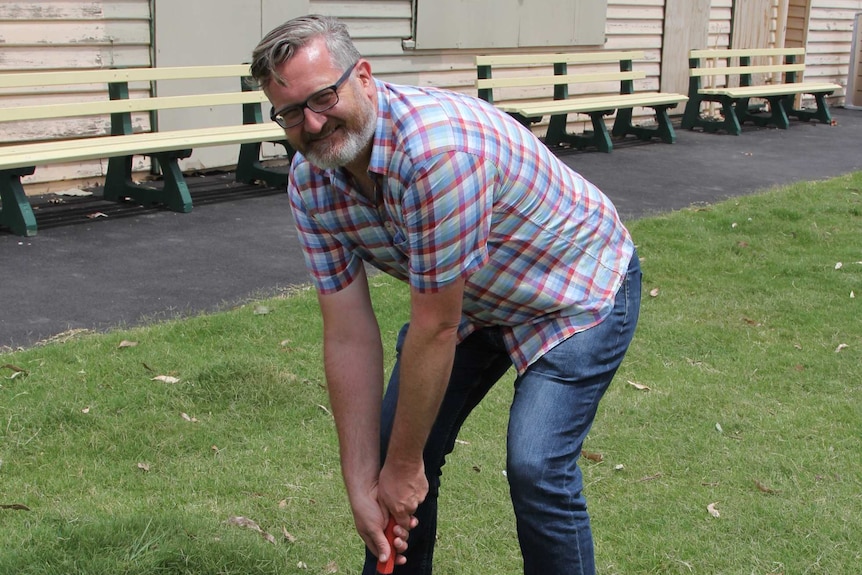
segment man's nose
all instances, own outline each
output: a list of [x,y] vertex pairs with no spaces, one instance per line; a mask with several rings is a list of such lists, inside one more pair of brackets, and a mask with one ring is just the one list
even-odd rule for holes
[[315,112],[310,107],[305,107],[303,111],[304,117],[303,124],[305,131],[315,133],[321,131],[326,122],[327,118],[324,113]]

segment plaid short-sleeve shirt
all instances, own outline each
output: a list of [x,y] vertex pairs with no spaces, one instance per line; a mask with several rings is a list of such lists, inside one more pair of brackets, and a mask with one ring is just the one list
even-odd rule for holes
[[316,288],[323,293],[333,293],[352,283],[364,261],[420,290],[432,292],[461,276],[465,281],[460,338],[484,326],[501,326],[510,356],[519,372],[562,340],[597,323],[609,313],[635,248],[612,203],[594,186],[557,159],[537,138],[515,121],[481,100],[454,92],[396,85],[377,80],[378,117],[369,173],[378,186],[382,200],[378,206],[357,192],[345,170],[319,170],[298,154],[293,161],[288,189],[304,257]]

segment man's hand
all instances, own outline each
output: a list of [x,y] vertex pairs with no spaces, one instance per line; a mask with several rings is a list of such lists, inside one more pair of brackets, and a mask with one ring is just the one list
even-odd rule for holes
[[410,526],[413,515],[418,507],[424,500],[427,495],[429,486],[424,470],[424,462],[420,459],[411,465],[386,461],[380,475],[378,487],[378,500],[395,518],[397,523],[401,526]]
[[376,493],[372,497],[363,498],[359,501],[351,501],[356,529],[370,551],[382,562],[387,561],[391,553],[397,553],[395,563],[399,565],[405,564],[407,560],[404,554],[408,548],[409,530],[418,526],[418,520],[410,515],[406,524],[407,528],[397,524],[394,528],[394,538],[393,543],[395,548],[391,549],[386,537],[385,532],[389,517],[378,503]]

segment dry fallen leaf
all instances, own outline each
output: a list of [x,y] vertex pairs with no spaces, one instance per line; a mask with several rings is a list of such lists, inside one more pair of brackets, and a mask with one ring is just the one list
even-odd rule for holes
[[718,503],[714,502],[715,503],[710,503],[707,507],[707,512],[708,510],[709,514],[716,518],[720,518],[720,514],[716,507]]
[[308,568],[306,563],[302,561],[299,561],[297,564],[297,568],[302,570],[306,570]]
[[124,340],[119,343],[118,348],[127,348],[134,347],[138,345],[138,342],[128,341],[129,340]]
[[141,471],[148,472],[150,471],[150,465],[146,463],[140,462],[137,464],[137,468],[141,470]]
[[847,345],[849,344],[842,343],[836,348],[835,353],[839,353],[840,352],[844,349],[850,346]]
[[172,384],[179,383],[180,379],[172,376],[162,375],[151,378],[152,381],[160,381],[165,383]]
[[643,482],[652,481],[658,479],[663,475],[660,472],[653,475],[643,477],[638,480],[639,482]]
[[284,539],[290,543],[294,543],[298,540],[295,536],[288,532],[286,528],[282,526],[282,531]]
[[334,561],[330,561],[327,565],[324,570],[324,573],[329,574],[339,573],[338,572],[339,570],[336,562]]
[[659,288],[653,288],[649,293],[650,297],[657,297],[659,294]]
[[633,387],[638,390],[646,391],[650,391],[652,389],[651,388],[645,385],[629,380],[627,380],[627,383]]
[[599,453],[589,452],[582,449],[581,455],[585,458],[591,461],[596,462],[603,462],[603,455]]
[[274,544],[276,543],[275,537],[261,529],[261,527],[254,521],[248,518],[240,516],[232,516],[227,520],[228,524],[235,525],[249,529],[258,533],[267,541]]
[[841,262],[837,262],[834,267],[835,270],[839,270],[843,267],[843,263]]
[[30,511],[30,508],[25,505],[21,504],[0,504],[0,509],[11,510]]
[[180,414],[181,418],[188,422],[197,423],[198,421],[195,417],[191,417],[187,414],[183,412]]
[[89,406],[84,408],[80,411],[84,414],[88,414],[90,412],[90,408]]
[[29,373],[25,370],[12,364],[3,364],[2,368],[11,370],[13,372],[8,379],[12,380],[20,376],[25,376]]
[[774,494],[778,493],[777,491],[773,489],[768,487],[761,482],[755,478],[754,482],[758,490],[764,493],[770,494]]
[[90,214],[89,215],[88,213],[87,218],[92,219],[102,218],[106,218],[109,216],[108,215],[102,212],[95,212]]

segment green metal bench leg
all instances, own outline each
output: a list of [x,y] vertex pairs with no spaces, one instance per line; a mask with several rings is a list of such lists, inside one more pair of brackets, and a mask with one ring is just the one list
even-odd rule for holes
[[724,117],[724,121],[720,123],[720,127],[724,128],[731,135],[741,135],[741,125],[737,113],[738,104],[734,107],[734,101],[730,98],[725,98],[721,99],[722,109],[722,116]]
[[[288,177],[286,173],[277,171],[263,166],[260,159],[261,142],[241,144],[235,177],[236,181],[250,184],[260,180],[272,187],[281,187],[286,186]],[[295,150],[285,141],[278,142],[284,147],[288,158],[292,159]]]
[[34,213],[20,181],[20,176],[34,174],[35,166],[9,170],[0,171],[0,226],[9,227],[14,234],[28,237],[37,235],[37,224]]
[[578,149],[583,149],[589,146],[595,146],[599,151],[610,153],[614,148],[606,125],[604,121],[604,116],[609,115],[614,110],[606,110],[590,113],[593,130],[592,135],[583,135],[573,134],[566,131],[567,114],[560,114],[551,117],[545,139],[545,143],[550,147],[556,146],[562,143],[566,143]]
[[163,174],[163,185],[161,189],[135,183],[132,179],[132,156],[110,158],[104,188],[104,199],[110,201],[122,201],[128,198],[143,205],[162,204],[174,211],[186,213],[192,210],[192,200],[186,183],[177,160],[191,155],[192,150],[179,151],[153,155],[159,163]]
[[656,137],[667,143],[674,143],[676,138],[667,110],[674,106],[666,105],[654,107],[655,119],[658,125],[654,128],[642,127],[632,125],[632,118],[633,110],[630,108],[618,110],[611,134],[616,137],[622,137],[630,134],[635,136],[642,140],[649,140]]
[[551,115],[545,138],[545,144],[550,147],[557,146],[567,140],[566,126],[567,120],[567,114]]
[[769,97],[768,100],[770,104],[770,108],[771,114],[770,119],[774,125],[780,129],[789,129],[789,119],[783,104],[784,97]]
[[598,150],[609,154],[613,149],[613,145],[606,125],[604,119],[605,112],[590,113],[594,134],[592,139],[594,144]]
[[676,139],[676,134],[671,122],[668,112],[668,109],[676,106],[663,106],[655,108],[655,117],[658,124],[656,131],[658,136],[663,142],[671,144],[675,143]]
[[[738,135],[742,132],[733,99],[726,97],[720,97],[719,99],[707,98],[697,95],[691,94],[685,108],[681,127],[688,130],[699,127],[708,132],[716,132],[722,129],[732,135]],[[723,120],[701,117],[701,105],[705,102],[721,103]]]
[[822,123],[828,124],[832,124],[832,117],[825,99],[830,93],[818,93],[814,94],[817,107],[815,111],[793,108],[793,97],[790,97],[785,100],[785,107],[788,115],[795,117],[803,121],[808,121],[812,119],[816,119]]
[[681,128],[690,130],[694,128],[699,124],[700,118],[700,108],[703,101],[697,94],[690,94],[685,107],[681,123]]
[[[158,161],[163,174],[163,186],[161,193],[156,201],[163,204],[171,210],[176,212],[187,213],[192,210],[192,199],[186,182],[183,174],[179,166],[177,156],[173,154],[167,155],[159,154],[155,156]],[[190,156],[191,150],[188,150]]]
[[772,125],[780,129],[785,129],[789,128],[789,120],[785,111],[785,107],[783,103],[786,97],[782,95],[780,96],[770,96],[765,98],[769,103],[769,113],[765,114],[751,113],[751,108],[748,98],[739,99],[736,104],[737,116],[740,123],[749,121],[761,127]]
[[615,137],[623,137],[629,134],[636,134],[639,130],[632,125],[632,118],[633,112],[632,108],[621,108],[623,109],[618,109],[611,133]]

